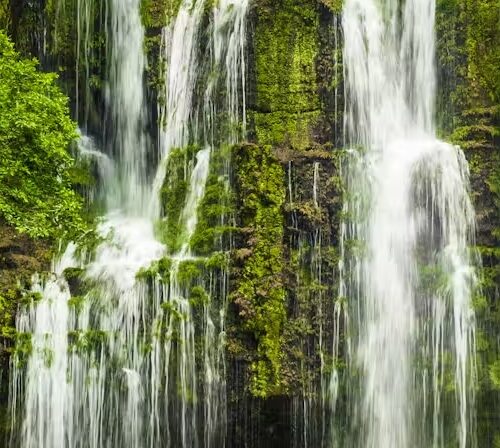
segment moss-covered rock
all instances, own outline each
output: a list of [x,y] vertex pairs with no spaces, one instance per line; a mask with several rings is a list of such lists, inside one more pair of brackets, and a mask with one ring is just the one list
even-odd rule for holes
[[242,332],[248,332],[253,338],[256,345],[256,352],[252,355],[250,388],[254,396],[265,397],[283,392],[281,369],[283,359],[281,349],[283,326],[286,314],[285,307],[285,292],[283,282],[283,207],[285,198],[284,177],[283,169],[272,153],[271,147],[243,144],[235,149],[235,183],[237,198],[237,223],[245,231],[241,246],[247,250],[235,253],[234,262],[234,287],[231,295],[232,301],[236,308]]
[[167,165],[165,179],[161,192],[161,201],[164,217],[158,225],[158,232],[161,239],[166,245],[171,254],[176,253],[185,241],[184,226],[182,214],[189,190],[189,181],[197,151],[199,151],[199,146],[189,146],[185,148],[177,148],[172,150],[166,162]]
[[255,91],[249,96],[254,99],[251,108],[250,120],[252,121],[257,141],[262,145],[287,143],[297,148],[303,148],[309,145],[313,139],[313,129],[318,123],[320,115],[320,103],[317,91],[315,64],[318,53],[318,41],[317,37],[319,20],[316,1],[299,2],[292,0],[259,0],[255,6],[255,31],[253,37],[253,60],[255,75]]
[[235,199],[230,184],[229,167],[232,159],[232,146],[224,145],[215,149],[211,156],[209,172],[205,189],[205,193],[198,207],[197,214],[198,219],[196,229],[190,241],[190,248],[196,255],[208,257],[214,252],[226,250],[230,247],[230,243],[233,233],[236,229],[234,223]]

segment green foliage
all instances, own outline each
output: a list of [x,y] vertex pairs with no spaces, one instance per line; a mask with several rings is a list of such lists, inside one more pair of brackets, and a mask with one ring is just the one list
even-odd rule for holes
[[238,307],[244,329],[252,333],[257,343],[257,351],[258,359],[251,365],[252,373],[251,391],[254,396],[265,397],[281,392],[282,330],[286,318],[285,303],[285,293],[282,276],[284,266],[283,253],[283,227],[284,223],[282,210],[285,198],[284,177],[283,168],[273,156],[269,146],[260,147],[246,144],[236,148],[236,182],[240,203],[238,208],[239,218],[248,235],[247,244],[247,252],[237,279],[237,286],[232,296],[234,302]]
[[499,31],[500,11],[497,0],[438,0],[436,13],[437,43],[440,91],[438,103],[440,124],[448,132],[454,132],[454,141],[466,148],[476,148],[492,142],[491,137],[498,134],[498,120],[500,116],[498,105],[500,97],[500,78],[497,73],[500,62],[500,35]]
[[84,274],[84,269],[80,268],[75,268],[71,267],[64,270],[63,274],[65,278],[69,283],[73,280],[80,280],[81,278]]
[[182,314],[172,302],[168,301],[167,302],[163,302],[161,305],[162,309],[166,312],[168,316],[172,317],[177,320],[184,320],[184,316]]
[[84,224],[81,214],[82,202],[72,188],[70,178],[70,170],[74,162],[68,152],[69,145],[76,137],[76,126],[69,117],[68,100],[60,91],[55,83],[56,75],[38,72],[36,60],[25,60],[21,59],[4,33],[0,32],[0,134],[0,157],[2,161],[0,168],[0,215],[20,232],[24,232],[33,237],[55,237],[65,235],[71,238],[84,230]]
[[205,267],[208,269],[228,269],[230,262],[229,253],[220,251],[212,253],[210,257],[205,260]]

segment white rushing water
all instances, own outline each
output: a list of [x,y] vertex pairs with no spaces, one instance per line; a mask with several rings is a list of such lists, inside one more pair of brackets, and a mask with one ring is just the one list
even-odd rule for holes
[[[65,269],[74,263],[74,246],[70,246],[64,255],[53,267],[54,275],[44,282],[35,276],[32,291],[41,295],[45,298],[36,308],[31,306],[29,312],[18,315],[16,321],[16,330],[22,334],[29,334],[32,354],[27,361],[25,376],[18,368],[13,370],[13,387],[10,391],[15,401],[24,384],[26,392],[22,398],[26,409],[30,410],[21,423],[20,433],[23,445],[28,448],[43,446],[63,446],[65,429],[63,425],[66,400],[66,387],[67,361],[66,352],[68,344],[66,331],[69,316],[67,302],[71,298],[68,286],[59,276]],[[12,431],[19,428],[13,418]]]
[[[25,364],[20,356],[12,360],[11,410],[21,421],[13,419],[11,445],[29,448],[84,447],[224,447],[225,412],[224,321],[228,285],[227,274],[201,271],[199,275],[186,277],[186,269],[202,265],[205,261],[191,252],[190,242],[198,223],[198,207],[204,196],[211,165],[211,155],[224,145],[238,140],[233,132],[219,130],[230,127],[218,123],[217,113],[232,124],[243,123],[245,65],[244,60],[246,0],[235,0],[217,3],[210,15],[212,38],[202,44],[199,39],[203,16],[209,14],[205,0],[184,0],[172,22],[163,32],[163,55],[165,63],[165,88],[160,117],[160,157],[156,177],[148,178],[148,153],[153,153],[146,131],[144,30],[140,17],[140,0],[112,0],[102,11],[108,19],[108,81],[105,90],[112,130],[105,143],[106,156],[89,137],[81,136],[79,157],[94,165],[100,187],[88,192],[88,201],[103,200],[106,210],[96,230],[100,240],[93,252],[70,245],[55,263],[53,279],[34,281],[33,292],[40,293],[41,301],[23,306],[17,317],[17,328],[32,344]],[[185,179],[187,191],[180,218],[182,241],[178,251],[162,243],[155,231],[155,225],[163,216],[160,194],[172,150],[198,144],[201,148],[186,162]],[[92,0],[78,0],[76,29],[85,48],[78,48],[78,64],[88,65]],[[203,298],[201,317],[196,317],[192,297],[192,291],[207,291],[208,298]],[[204,70],[218,71],[217,82],[211,81],[204,86]],[[71,297],[69,285],[76,282],[79,296]],[[203,52],[209,54],[209,68],[203,58]],[[197,117],[211,109],[210,117]],[[200,84],[207,93],[199,95]],[[198,121],[205,123],[200,133]]]
[[[360,372],[360,381],[352,387],[354,404],[352,410],[358,427],[353,436],[359,446],[390,448],[444,446],[446,436],[456,438],[456,446],[465,447],[472,442],[468,433],[473,407],[471,386],[473,371],[474,318],[470,302],[475,278],[468,246],[473,243],[474,213],[468,195],[468,168],[462,153],[458,148],[436,139],[433,126],[435,89],[434,56],[434,0],[382,0],[346,0],[343,9],[344,55],[346,82],[346,136],[352,148],[345,171],[348,192],[345,210],[349,220],[343,225],[342,275],[340,296],[347,296],[352,339],[351,370]],[[441,406],[446,390],[454,390],[456,405]],[[452,429],[444,429],[445,414],[448,426]]]
[[111,28],[109,33],[110,41],[109,82],[109,99],[112,119],[113,133],[112,150],[119,166],[117,183],[121,186],[117,190],[121,196],[116,198],[110,195],[108,208],[124,208],[127,214],[139,216],[145,216],[145,208],[151,193],[146,177],[146,154],[147,148],[145,138],[145,101],[143,77],[146,64],[146,58],[144,54],[144,29],[141,22],[140,9],[140,0],[112,0],[110,6]]

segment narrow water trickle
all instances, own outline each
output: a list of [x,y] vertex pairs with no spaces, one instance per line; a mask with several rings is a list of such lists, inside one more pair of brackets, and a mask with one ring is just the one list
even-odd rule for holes
[[344,173],[348,192],[344,210],[347,217],[342,230],[341,295],[347,298],[352,349],[349,368],[353,423],[351,433],[352,443],[358,446],[396,448],[422,446],[442,447],[451,440],[461,448],[472,445],[470,433],[474,410],[473,389],[474,317],[470,301],[475,282],[472,256],[469,249],[474,237],[474,213],[468,194],[468,167],[460,149],[436,139],[434,129],[435,74],[434,69],[434,0],[413,0],[402,2],[391,0],[346,0],[343,11],[344,57],[346,84],[346,136],[351,148]]

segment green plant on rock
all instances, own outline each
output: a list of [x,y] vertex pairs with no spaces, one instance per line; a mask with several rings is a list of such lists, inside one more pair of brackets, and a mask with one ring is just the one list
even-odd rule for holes
[[205,267],[208,269],[219,269],[221,270],[228,269],[230,265],[230,258],[228,253],[219,251],[219,252],[212,253],[210,257],[205,260]]

